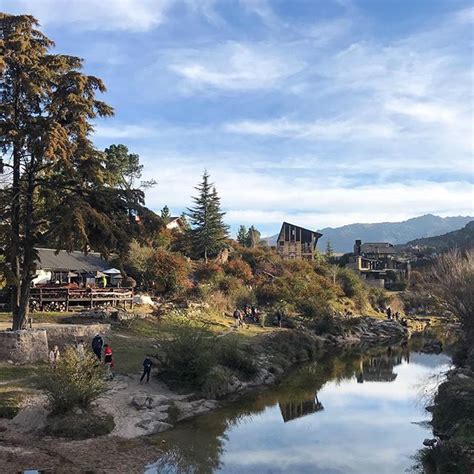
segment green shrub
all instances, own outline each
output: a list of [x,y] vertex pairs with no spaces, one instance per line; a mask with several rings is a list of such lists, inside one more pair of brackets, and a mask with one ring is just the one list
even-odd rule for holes
[[316,333],[316,334],[321,335],[325,334],[332,333],[336,330],[336,325],[334,317],[326,313],[323,317],[315,319],[311,327]]
[[106,385],[104,379],[104,368],[91,353],[87,352],[82,358],[74,348],[67,348],[61,356],[56,369],[46,369],[42,375],[39,385],[47,394],[51,407],[53,413],[65,413],[77,407],[86,409],[91,403],[106,391]]
[[218,363],[230,369],[238,371],[249,378],[257,373],[257,368],[254,362],[254,355],[234,337],[229,336],[220,339],[217,348],[217,359]]
[[363,284],[361,280],[355,272],[350,269],[346,268],[338,268],[336,279],[343,291],[345,296],[349,298],[355,297],[359,292],[363,291]]
[[214,367],[209,373],[206,379],[203,384],[202,389],[202,394],[208,398],[221,398],[227,394],[227,389],[230,377],[229,371],[222,367]]
[[371,287],[368,294],[369,302],[373,308],[384,308],[388,306],[390,299],[386,292],[381,288],[377,288]]
[[215,338],[209,331],[202,327],[192,327],[182,324],[173,329],[171,336],[168,340],[162,341],[160,351],[157,356],[161,361],[162,373],[166,380],[174,384],[178,384],[182,386],[197,388],[201,388],[215,362],[213,351],[215,344]]
[[312,297],[308,299],[301,301],[298,305],[298,309],[302,314],[304,316],[310,318],[320,318],[325,316],[330,315],[331,310],[329,302],[327,300],[316,297]]
[[115,427],[113,416],[106,414],[98,414],[89,412],[77,413],[78,414],[69,412],[65,414],[59,414],[48,418],[48,421],[45,430],[45,434],[52,436],[73,439],[87,439],[93,437],[108,435]]

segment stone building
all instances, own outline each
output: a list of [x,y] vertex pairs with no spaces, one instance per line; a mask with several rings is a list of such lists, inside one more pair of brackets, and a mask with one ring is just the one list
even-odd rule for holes
[[348,266],[356,270],[365,281],[373,286],[384,287],[387,280],[387,275],[389,271],[393,272],[401,279],[408,279],[410,274],[410,261],[401,257],[393,244],[386,242],[362,243],[361,240],[355,240],[354,253],[350,256]]

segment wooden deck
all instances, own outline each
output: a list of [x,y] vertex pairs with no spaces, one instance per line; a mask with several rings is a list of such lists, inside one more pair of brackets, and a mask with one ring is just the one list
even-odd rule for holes
[[43,287],[45,288],[35,288],[31,289],[30,298],[30,303],[34,301],[38,304],[40,308],[51,303],[63,304],[68,312],[71,306],[80,306],[92,308],[96,306],[107,305],[129,307],[133,307],[133,290],[127,289],[110,288],[100,289],[86,289],[52,288]]

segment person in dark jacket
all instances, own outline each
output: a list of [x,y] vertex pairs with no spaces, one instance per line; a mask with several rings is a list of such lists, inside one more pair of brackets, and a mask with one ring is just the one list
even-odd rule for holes
[[148,384],[149,380],[151,371],[153,363],[151,359],[148,357],[146,357],[143,362],[143,373],[140,379],[140,383],[142,383],[142,382],[146,375],[146,381]]
[[102,348],[104,344],[104,341],[102,337],[98,334],[93,338],[92,343],[92,349],[99,361],[101,361],[102,355]]

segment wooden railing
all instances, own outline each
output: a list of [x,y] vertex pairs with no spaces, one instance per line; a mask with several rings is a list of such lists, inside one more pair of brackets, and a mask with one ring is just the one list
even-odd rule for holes
[[34,301],[38,305],[40,309],[51,303],[57,303],[64,304],[66,311],[68,311],[71,305],[76,305],[87,306],[91,308],[98,305],[111,304],[114,306],[121,305],[125,306],[127,305],[133,306],[133,290],[127,289],[106,288],[104,289],[77,289],[49,287],[31,288],[30,299],[30,303]]

